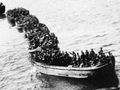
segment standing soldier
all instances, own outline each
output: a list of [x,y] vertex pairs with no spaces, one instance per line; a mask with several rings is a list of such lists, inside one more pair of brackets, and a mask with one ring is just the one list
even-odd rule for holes
[[91,67],[94,63],[95,57],[95,53],[93,49],[91,49],[90,54],[90,59]]
[[81,62],[83,63],[83,67],[86,65],[85,56],[84,52],[82,50],[81,52]]
[[90,55],[92,59],[95,55],[95,53],[93,49],[91,49],[90,54]]
[[99,55],[103,56],[101,55],[103,55],[103,50],[101,46],[99,53]]
[[90,55],[88,51],[89,50],[86,50],[85,55],[87,66],[90,66]]

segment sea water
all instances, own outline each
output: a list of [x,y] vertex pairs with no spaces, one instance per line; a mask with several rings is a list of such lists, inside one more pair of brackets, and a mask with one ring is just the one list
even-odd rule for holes
[[120,85],[119,83],[120,77],[120,38],[120,1],[118,0],[28,0],[4,0],[0,1],[3,2],[6,7],[6,11],[13,8],[22,7],[28,9],[32,15],[34,15],[38,18],[40,22],[46,24],[50,31],[51,32],[55,33],[55,34],[58,38],[59,42],[59,46],[61,50],[70,52],[73,51],[78,52],[85,51],[86,49],[90,51],[92,47],[96,53],[99,49],[101,46],[105,52],[112,52],[115,57],[116,61],[115,72],[116,72],[116,76],[97,79],[75,79],[59,77],[52,76],[40,74],[37,74],[35,69],[31,64],[29,60],[28,48],[28,44],[27,39],[24,38],[24,34],[17,31],[16,27],[11,27],[6,18],[4,17],[0,17],[0,90],[108,90],[119,89]]

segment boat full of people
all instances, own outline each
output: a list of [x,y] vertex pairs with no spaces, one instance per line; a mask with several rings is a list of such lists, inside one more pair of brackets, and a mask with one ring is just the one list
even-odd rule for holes
[[0,15],[4,13],[5,13],[5,6],[1,1],[0,3]]
[[[73,78],[90,78],[95,77],[100,78],[98,77],[102,77],[106,76],[105,77],[114,73],[115,61],[115,60],[114,56],[109,56],[109,60],[104,60],[106,61],[102,63],[102,61],[97,62],[95,66],[95,64],[90,66],[83,66],[79,64],[80,65],[76,64],[77,65],[73,64],[66,66],[60,66],[56,65],[52,64],[54,65],[50,65],[40,62],[42,63],[38,62],[35,62],[37,61],[31,60],[31,61],[33,65],[36,69],[37,73],[41,73],[49,75],[58,76]],[[88,62],[92,64],[94,63]]]
[[41,63],[35,62],[31,62],[33,63],[35,67],[37,72],[40,73],[46,74],[49,75],[60,76],[64,77],[77,78],[88,78],[95,77],[104,76],[108,75],[108,72],[110,75],[111,71],[112,69],[113,71],[113,63],[111,62],[98,66],[88,67],[81,68],[77,67],[76,68],[74,67],[68,67],[56,66],[48,65]]

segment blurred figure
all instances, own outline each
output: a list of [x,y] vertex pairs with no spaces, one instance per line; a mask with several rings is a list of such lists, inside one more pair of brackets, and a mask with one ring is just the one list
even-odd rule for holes
[[93,49],[91,49],[90,54],[90,55],[92,59],[95,55],[95,53]]
[[85,55],[83,51],[81,51],[81,58],[82,66],[83,68],[86,64],[85,57]]
[[0,2],[0,6],[3,6],[3,4],[4,3]]
[[115,58],[110,51],[109,54],[110,60],[112,60],[113,65],[113,69],[115,66]]
[[101,46],[99,53],[98,51],[99,55],[103,55],[103,50]]
[[85,53],[86,63],[87,65],[85,66],[89,67],[90,65],[90,55],[87,49]]

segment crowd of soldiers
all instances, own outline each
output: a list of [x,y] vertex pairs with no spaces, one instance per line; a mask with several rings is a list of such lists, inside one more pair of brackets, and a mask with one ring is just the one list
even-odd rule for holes
[[30,14],[29,12],[30,11],[24,8],[20,7],[21,8],[16,8],[8,10],[6,13],[8,21],[13,25],[11,26],[15,26],[17,24],[15,23],[19,23],[22,22],[24,17]]
[[73,52],[68,53],[68,52],[61,51],[58,45],[59,43],[58,39],[57,38],[54,33],[51,33],[47,26],[44,24],[39,22],[39,19],[35,16],[29,14],[29,11],[23,8],[14,8],[16,9],[8,10],[7,13],[7,18],[13,18],[18,27],[22,28],[23,32],[25,33],[25,37],[28,39],[29,47],[29,51],[31,58],[31,60],[35,60],[34,61],[43,63],[51,65],[64,66],[81,67],[89,67],[93,66],[98,65],[109,62],[113,56],[110,52],[109,55],[105,55],[105,54],[102,49],[96,54],[92,48],[91,51],[86,50],[85,52],[81,51],[81,54]]
[[74,52],[73,54],[75,59],[73,60],[72,61],[70,65],[68,66],[77,67],[89,67],[93,66],[100,65],[110,62],[111,58],[112,57],[113,57],[112,53],[109,52],[107,56],[103,51],[101,47],[98,53],[95,53],[93,49],[91,49],[91,51],[86,50],[85,52],[81,51],[81,55],[78,54],[80,53],[75,54]]

